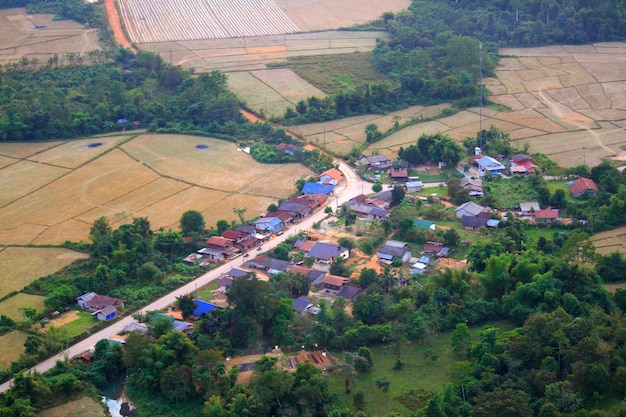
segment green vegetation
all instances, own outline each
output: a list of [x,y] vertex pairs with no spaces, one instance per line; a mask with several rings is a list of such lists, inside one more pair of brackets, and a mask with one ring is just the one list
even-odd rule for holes
[[87,332],[96,322],[94,317],[90,313],[85,311],[80,310],[76,312],[77,318],[61,326],[62,329],[67,332],[67,337],[74,338]]
[[352,90],[355,86],[367,83],[380,82],[391,79],[377,71],[372,62],[371,52],[356,52],[349,54],[339,54],[306,56],[288,57],[286,62],[269,64],[268,67],[288,67],[304,79],[327,94],[334,94],[342,90]]

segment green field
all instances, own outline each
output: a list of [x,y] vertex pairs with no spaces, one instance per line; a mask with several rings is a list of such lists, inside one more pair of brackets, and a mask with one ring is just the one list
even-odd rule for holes
[[15,321],[23,321],[24,317],[19,310],[20,308],[27,307],[36,309],[38,313],[42,313],[44,310],[44,303],[45,297],[23,293],[19,293],[0,302],[0,315],[4,315]]
[[4,335],[0,336],[0,346],[2,347],[0,350],[0,367],[6,367],[19,358],[24,351],[23,345],[27,337],[27,334],[19,331],[13,331]]
[[379,82],[391,79],[377,71],[371,60],[371,52],[355,52],[357,53],[345,54],[319,55],[289,57],[286,62],[274,63],[267,65],[271,68],[283,67],[289,68],[301,77],[319,89],[328,94],[335,94],[341,89],[350,89],[369,82]]
[[[346,396],[344,381],[340,376],[333,376],[330,381],[331,391],[337,393],[338,399],[344,406],[352,409],[352,394],[362,390],[365,395],[365,410],[368,415],[381,416],[396,412],[405,415],[425,406],[431,395],[441,390],[444,384],[451,379],[450,372],[454,363],[462,359],[452,351],[450,342],[451,332],[445,332],[433,338],[431,343],[425,342],[413,342],[403,348],[401,359],[404,363],[403,369],[399,370],[393,369],[396,358],[388,346],[377,346],[371,348],[374,365],[369,371],[361,373],[351,385],[351,394]],[[500,329],[500,333],[514,328],[511,322],[494,322],[470,328],[474,342],[478,341],[478,336],[481,331],[490,326]],[[384,393],[376,387],[375,381],[381,378],[387,378],[391,383],[388,393]],[[434,362],[431,357],[425,358],[425,352],[437,354],[437,358]],[[340,352],[334,355],[340,357]]]
[[77,400],[71,401],[64,404],[41,411],[38,415],[38,417],[100,417],[104,415],[104,408],[103,404],[98,402],[92,398],[88,397],[82,397]]
[[59,326],[67,331],[68,337],[72,338],[81,334],[85,332],[92,326],[96,323],[95,318],[89,313],[85,311],[79,310],[76,315],[76,319]]

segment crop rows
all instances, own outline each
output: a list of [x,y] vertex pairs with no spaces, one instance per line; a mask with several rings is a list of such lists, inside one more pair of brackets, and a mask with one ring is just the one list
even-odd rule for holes
[[255,36],[282,34],[299,32],[299,29],[276,4],[273,0],[181,0],[177,1],[171,0],[120,0],[121,15],[132,42],[141,43]]

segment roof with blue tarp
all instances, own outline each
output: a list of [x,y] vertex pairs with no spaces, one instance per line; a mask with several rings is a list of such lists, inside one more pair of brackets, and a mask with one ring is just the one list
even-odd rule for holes
[[196,303],[197,307],[191,315],[199,317],[203,314],[209,313],[211,311],[218,307],[217,306],[213,304],[200,300],[194,299],[195,304]]
[[378,254],[379,258],[381,258],[387,260],[391,260],[393,259],[393,255],[385,253],[380,253]]
[[320,194],[327,195],[331,194],[334,190],[333,185],[329,184],[325,184],[310,182],[306,182],[302,190],[302,194]]
[[434,223],[431,222],[426,220],[416,219],[414,222],[420,231],[421,230],[425,230],[434,229]]

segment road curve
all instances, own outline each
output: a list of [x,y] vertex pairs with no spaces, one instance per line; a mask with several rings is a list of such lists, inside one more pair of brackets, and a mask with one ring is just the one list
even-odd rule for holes
[[[129,315],[68,348],[59,354],[43,361],[31,368],[28,372],[37,372],[42,373],[54,367],[57,361],[71,358],[95,345],[100,339],[105,339],[118,333],[128,324],[136,321]],[[150,311],[163,309],[175,302],[177,297],[190,293],[218,278],[235,267],[241,267],[244,258],[240,257],[221,265],[182,287],[175,290],[144,307],[139,311]],[[335,161],[344,175],[344,183],[337,188],[336,195],[330,198],[327,204],[332,207],[334,211],[341,205],[355,196],[361,194],[368,194],[372,192],[372,184],[362,180],[350,166],[341,161]],[[283,242],[289,237],[311,228],[313,224],[326,217],[325,212],[321,209],[299,223],[291,227],[282,235],[275,238],[261,246],[263,252],[271,249]],[[12,379],[0,385],[0,392],[4,392],[11,388]]]

